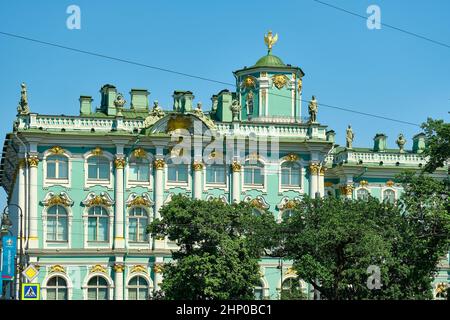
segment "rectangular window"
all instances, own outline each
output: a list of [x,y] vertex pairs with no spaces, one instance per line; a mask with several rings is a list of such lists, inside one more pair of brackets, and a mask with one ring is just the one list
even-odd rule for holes
[[172,164],[168,166],[168,181],[173,182],[187,182],[188,180],[188,172],[187,165],[182,165],[184,164],[178,165],[174,165]]
[[225,182],[225,170],[224,166],[220,165],[210,165],[212,166],[207,166],[206,171],[206,181],[207,183],[216,184],[224,184]]

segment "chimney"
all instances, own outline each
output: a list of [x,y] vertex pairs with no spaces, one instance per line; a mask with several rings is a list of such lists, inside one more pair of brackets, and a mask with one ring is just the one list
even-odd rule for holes
[[108,84],[107,84],[102,87],[100,91],[101,93],[101,105],[100,110],[108,115],[116,115],[116,108],[114,104],[114,102],[117,96],[117,90],[115,86]]
[[377,133],[374,138],[374,151],[379,152],[385,152],[387,148],[387,137],[385,134],[381,133]]
[[80,115],[82,116],[86,115],[90,115],[92,111],[91,106],[92,108],[92,102],[93,100],[91,96],[80,96],[79,100],[80,102]]
[[412,149],[414,153],[418,153],[419,154],[423,152],[424,152],[426,146],[425,139],[426,137],[424,133],[418,133],[420,134],[416,134],[413,138],[413,145]]
[[217,112],[216,113],[216,117],[219,121],[224,122],[232,122],[233,118],[232,112],[230,108],[232,104],[233,99],[233,95],[232,94],[229,90],[225,89],[221,91],[220,91],[217,98],[218,102]]
[[193,102],[194,96],[192,92],[190,91],[185,91],[177,90],[173,92],[174,103],[173,110],[179,112],[183,112],[192,111]]
[[148,111],[149,109],[148,96],[150,93],[145,89],[131,89],[130,93],[131,97],[131,109],[133,109],[136,111]]
[[326,132],[326,137],[327,141],[332,142],[334,145],[335,141],[335,132],[334,130],[330,130]]

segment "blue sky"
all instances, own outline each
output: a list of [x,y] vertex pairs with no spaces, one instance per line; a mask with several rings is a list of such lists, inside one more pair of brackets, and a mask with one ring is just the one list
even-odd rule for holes
[[[427,117],[449,119],[450,101],[450,49],[384,27],[380,30],[368,30],[365,20],[335,10],[310,0],[260,1],[102,1],[40,1],[22,0],[0,4],[0,31],[16,34],[209,78],[234,83],[232,71],[252,65],[267,52],[262,37],[270,29],[279,34],[279,40],[272,51],[286,63],[300,66],[306,74],[303,83],[305,100],[314,94],[319,102],[417,123],[425,121]],[[206,109],[210,109],[210,97],[227,86],[207,82],[67,51],[0,35],[0,85],[2,118],[0,122],[0,132],[3,136],[11,130],[19,98],[21,82],[27,82],[30,108],[34,112],[48,114],[79,114],[79,95],[92,95],[96,106],[100,101],[98,92],[103,83],[115,84],[128,101],[130,88],[146,88],[151,92],[150,101],[158,100],[164,108],[172,108],[172,90],[179,89],[191,90]],[[372,0],[323,0],[365,16],[368,5],[375,4],[380,7],[382,22],[450,44],[450,0],[417,1],[399,0],[394,1]],[[388,134],[388,147],[395,147],[395,140],[401,131],[408,140],[406,147],[411,148],[411,139],[421,128],[363,116],[319,106],[318,120],[336,131],[337,144],[345,144],[345,127],[351,123],[356,136],[354,146],[372,146],[374,135],[379,132]],[[81,30],[66,29],[67,7],[73,3],[81,8]]]

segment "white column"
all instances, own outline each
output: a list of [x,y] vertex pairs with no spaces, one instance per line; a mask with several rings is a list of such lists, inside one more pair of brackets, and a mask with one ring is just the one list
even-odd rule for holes
[[319,165],[316,163],[310,163],[309,169],[310,173],[310,196],[311,198],[315,198],[315,194],[318,190],[318,183]]
[[320,169],[319,174],[319,184],[318,189],[319,187],[320,196],[323,197],[325,196],[324,181],[324,177],[326,170],[326,169],[323,165]]
[[27,161],[29,166],[29,191],[30,189],[29,198],[29,238],[28,247],[31,249],[38,248],[38,235],[37,228],[38,222],[38,218],[37,187],[37,169],[39,162],[37,155],[33,155],[28,157]]
[[123,278],[124,264],[121,262],[119,262],[114,264],[113,268],[115,276],[114,281],[114,300],[123,300],[124,298],[123,294],[124,292],[124,276]]
[[115,175],[115,229],[114,248],[125,248],[124,231],[124,169],[126,162],[123,155],[117,155],[114,162],[116,170]]
[[155,180],[154,193],[155,211],[154,216],[156,219],[160,218],[160,214],[159,211],[163,204],[164,196],[164,192],[163,175],[164,171],[165,163],[164,159],[158,159],[154,161]]
[[162,271],[163,263],[163,258],[161,257],[156,257],[155,263],[153,269],[154,274],[153,272],[154,278],[153,276],[154,292],[160,290],[162,281],[163,281],[163,275]]
[[194,189],[193,187],[194,192],[193,193],[194,199],[200,199],[201,201],[202,195],[202,179],[203,163],[199,162],[195,162],[192,166],[194,173]]
[[241,186],[240,184],[241,164],[235,161],[236,162],[233,162],[231,166],[232,172],[232,182],[231,186],[232,190],[232,202],[240,202],[240,192]]
[[[18,204],[22,211],[23,219],[25,216],[25,193],[26,195],[25,186],[25,165],[26,159],[20,159],[19,161],[18,182]],[[18,229],[18,237],[20,233],[20,228],[21,228],[25,225],[24,221],[22,221],[20,221],[20,210],[18,210],[17,215],[17,220],[19,224],[17,231]],[[23,236],[23,238],[25,238],[25,232],[26,231],[22,230]],[[19,241],[22,241],[23,239],[19,239]],[[22,225],[20,225],[21,222],[22,222]]]

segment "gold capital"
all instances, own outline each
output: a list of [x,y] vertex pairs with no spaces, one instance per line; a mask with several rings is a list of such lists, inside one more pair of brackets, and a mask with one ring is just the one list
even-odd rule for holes
[[114,161],[115,167],[118,169],[123,169],[125,167],[126,161],[124,158],[116,158]]
[[317,163],[311,163],[309,167],[311,174],[312,175],[318,175],[319,171],[319,164]]
[[240,172],[242,167],[242,165],[236,161],[234,161],[231,166],[232,167],[232,171],[235,172]]
[[194,162],[192,166],[194,171],[199,171],[203,169],[203,163],[199,162]]
[[155,169],[164,169],[165,163],[164,159],[157,159],[154,161],[154,165]]
[[39,160],[37,156],[29,156],[27,160],[30,167],[37,167],[39,162]]
[[113,270],[117,273],[122,273],[124,271],[125,267],[125,265],[123,264],[115,263],[113,266]]

